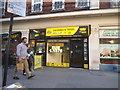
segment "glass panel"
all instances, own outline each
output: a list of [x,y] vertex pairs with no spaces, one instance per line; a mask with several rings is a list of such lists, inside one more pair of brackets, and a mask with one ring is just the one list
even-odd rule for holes
[[116,59],[120,58],[120,38],[118,39],[119,38],[115,38],[117,39],[113,38],[110,39],[108,38],[109,39],[105,38],[102,39],[101,37],[100,42],[100,58],[105,58]]
[[33,10],[36,12],[40,12],[41,10],[41,4],[34,4]]
[[87,0],[78,0],[77,6],[82,8],[85,7],[89,7],[89,1]]
[[101,38],[100,40],[100,44],[116,44],[120,43],[120,39],[116,38]]
[[34,51],[35,49],[35,40],[30,40],[30,42],[31,50]]
[[0,3],[0,11],[2,11],[2,15],[5,15],[5,12],[6,0],[1,0]]
[[36,53],[38,54],[39,53],[40,54],[45,53],[45,42],[37,42],[36,45]]
[[30,39],[34,39],[45,38],[45,31],[43,30],[31,30],[30,33]]
[[41,2],[41,0],[34,0],[34,4],[35,3]]
[[84,51],[87,51],[87,43],[84,43]]
[[86,62],[83,62],[88,64],[87,59],[88,61],[88,42],[87,38],[85,39],[84,40],[84,61]]
[[65,42],[61,42],[57,43],[58,42],[54,43],[48,43],[47,46],[47,65],[50,66],[51,66],[52,63],[52,66],[65,67],[69,67],[69,52],[70,48],[69,47],[69,43]]
[[120,0],[111,0],[110,4],[111,8],[113,8],[120,7]]
[[[13,33],[11,36],[11,42],[10,47],[9,60],[8,65],[11,66],[9,65],[14,65],[16,62],[16,49],[17,45],[21,42],[21,33],[19,32],[17,33]],[[6,51],[8,44],[8,34],[2,34],[2,53],[3,57],[2,55],[3,59],[2,58],[3,62],[4,63],[5,63],[4,60],[6,55]]]
[[54,8],[57,9],[61,9],[63,5],[63,1],[56,1],[54,4]]

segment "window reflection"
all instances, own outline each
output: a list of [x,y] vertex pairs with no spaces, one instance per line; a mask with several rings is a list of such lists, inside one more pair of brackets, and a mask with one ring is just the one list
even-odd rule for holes
[[34,39],[45,38],[45,30],[31,30],[30,35],[30,39]]

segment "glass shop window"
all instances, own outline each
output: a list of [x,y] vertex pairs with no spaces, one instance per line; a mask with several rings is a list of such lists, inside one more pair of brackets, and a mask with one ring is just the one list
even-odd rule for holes
[[100,58],[105,58],[116,59],[120,58],[120,37],[119,39],[117,38],[100,38]]
[[31,30],[30,33],[30,39],[36,39],[45,38],[45,30]]

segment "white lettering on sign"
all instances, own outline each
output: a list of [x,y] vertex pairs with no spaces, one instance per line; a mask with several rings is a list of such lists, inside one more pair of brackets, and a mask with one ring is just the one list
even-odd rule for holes
[[52,48],[48,51],[58,53],[62,53],[63,51],[64,50],[60,49],[60,46],[52,46]]

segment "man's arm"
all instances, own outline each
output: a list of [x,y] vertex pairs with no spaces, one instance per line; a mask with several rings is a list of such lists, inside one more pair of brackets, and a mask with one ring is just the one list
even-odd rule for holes
[[20,53],[21,49],[21,46],[19,45],[17,45],[17,49],[16,53],[18,57],[18,61],[21,61]]

